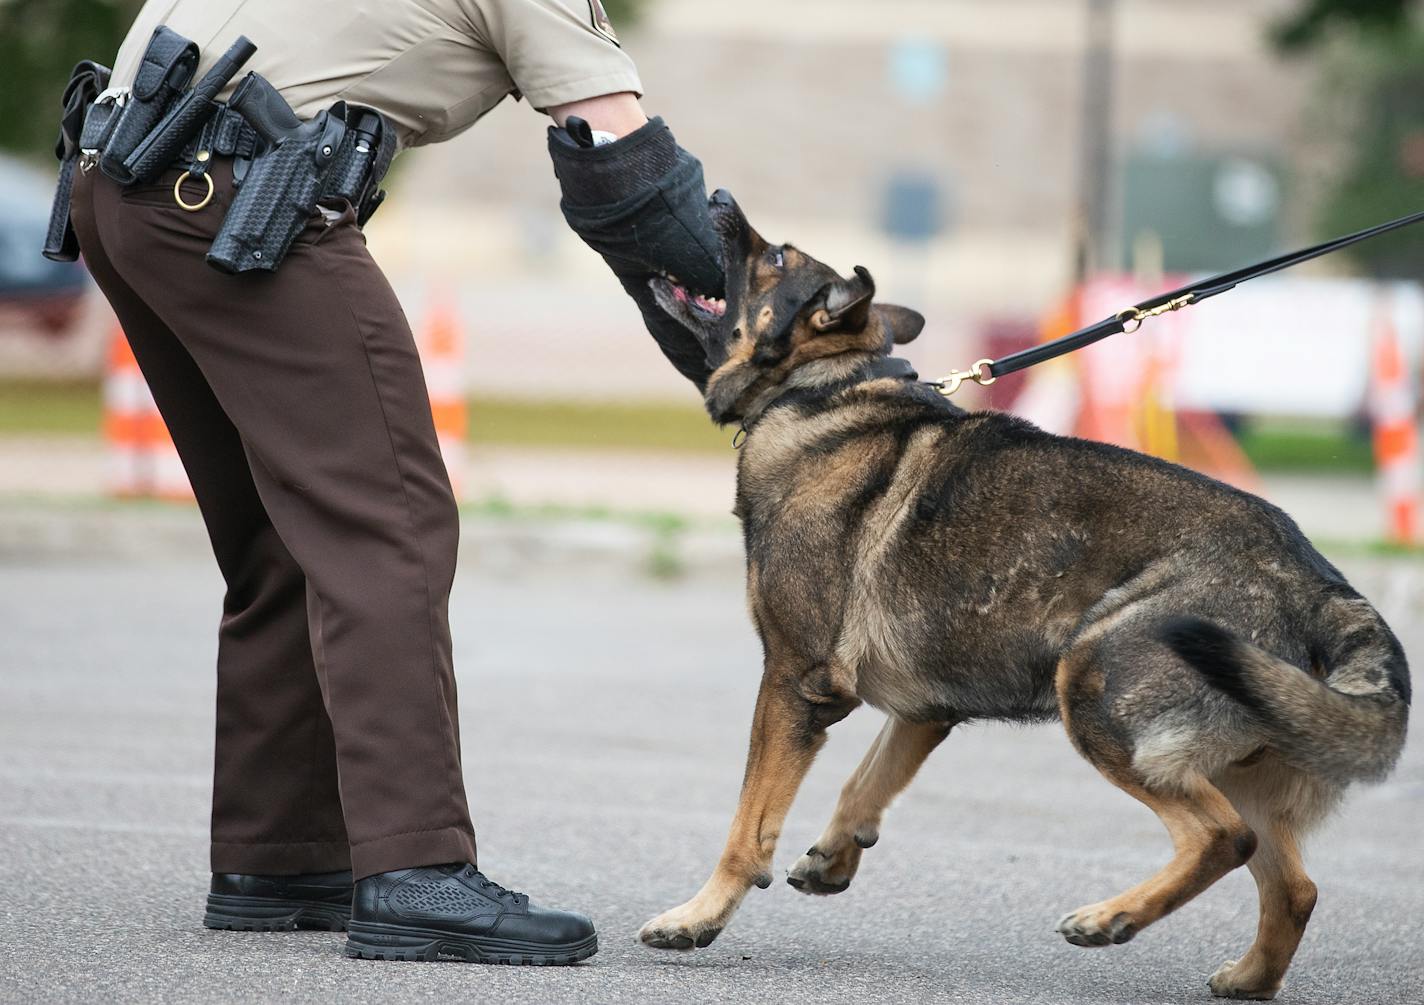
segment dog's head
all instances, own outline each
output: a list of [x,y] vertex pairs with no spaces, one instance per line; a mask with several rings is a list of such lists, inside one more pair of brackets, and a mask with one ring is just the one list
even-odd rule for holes
[[725,302],[691,294],[671,279],[657,278],[650,281],[658,306],[693,332],[705,350],[712,373],[706,388],[706,404],[714,420],[724,424],[744,418],[748,408],[796,380],[795,373],[818,361],[821,377],[833,376],[834,365],[823,362],[841,358],[848,367],[876,355],[889,355],[894,345],[912,341],[924,327],[924,317],[904,307],[873,304],[875,285],[868,271],[858,265],[849,279],[791,245],[771,245],[754,230],[730,194],[720,189],[710,198],[709,209],[715,230],[721,238],[727,297]]

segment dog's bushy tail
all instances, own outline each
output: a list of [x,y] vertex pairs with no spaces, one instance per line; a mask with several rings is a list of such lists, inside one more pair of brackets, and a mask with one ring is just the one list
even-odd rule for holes
[[1340,631],[1325,649],[1326,679],[1321,680],[1210,622],[1196,617],[1180,617],[1165,624],[1160,638],[1214,688],[1238,702],[1259,722],[1269,747],[1291,764],[1339,783],[1382,779],[1395,764],[1404,744],[1410,694],[1407,664],[1398,640],[1368,604],[1356,598],[1328,602]]

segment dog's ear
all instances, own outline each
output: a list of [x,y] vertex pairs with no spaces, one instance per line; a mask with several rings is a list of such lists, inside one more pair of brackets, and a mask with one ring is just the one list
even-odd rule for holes
[[818,332],[841,331],[862,331],[869,322],[875,285],[869,271],[861,266],[855,266],[855,276],[849,280],[836,280],[823,287],[817,298],[821,304],[812,314],[810,320],[812,328]]
[[923,330],[926,320],[921,314],[911,309],[896,305],[875,305],[874,311],[881,321],[893,343],[902,345],[913,341]]

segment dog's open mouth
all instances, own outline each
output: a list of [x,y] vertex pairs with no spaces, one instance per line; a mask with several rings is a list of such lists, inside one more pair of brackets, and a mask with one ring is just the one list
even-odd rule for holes
[[[652,278],[648,283],[660,308],[688,328],[704,342],[712,335],[727,310],[726,300],[695,291],[684,285],[675,276],[665,274]],[[714,229],[722,241],[721,254],[724,264],[727,259],[729,234],[739,218],[729,196],[719,192],[709,199],[709,213]]]
[[672,276],[657,276],[649,281],[655,300],[660,308],[695,334],[705,344],[726,312],[725,300],[693,292]]
[[725,314],[726,308],[725,300],[694,293],[677,281],[675,277],[665,276],[664,281],[668,284],[670,295],[676,300],[687,305],[689,309],[697,315],[709,320],[719,318]]

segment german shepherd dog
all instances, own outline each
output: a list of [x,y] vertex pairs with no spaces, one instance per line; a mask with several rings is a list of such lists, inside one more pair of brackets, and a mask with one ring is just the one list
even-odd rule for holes
[[1056,928],[1070,944],[1088,947],[1122,944],[1244,863],[1259,885],[1260,924],[1254,945],[1209,978],[1214,995],[1267,1000],[1276,994],[1316,902],[1316,887],[1303,870],[1298,843],[1355,781],[1380,779],[1392,768],[1404,744],[1410,687],[1405,654],[1382,619],[1277,507],[1184,468],[1114,446],[1051,435],[1012,415],[958,409],[889,354],[919,334],[925,319],[907,308],[874,304],[872,277],[861,267],[848,279],[790,245],[772,246],[754,231],[729,195],[719,190],[709,204],[726,263],[726,303],[695,297],[666,277],[651,280],[659,305],[697,335],[713,368],[704,399],[716,422],[743,426],[736,509],[744,530],[750,609],[766,653],[740,800],[721,859],[698,894],[643,926],[641,941],[666,950],[705,947],[723,930],[751,886],[769,887],[774,849],[791,802],[829,728],[864,701],[888,713],[888,722],[843,790],[826,830],[787,875],[790,885],[810,895],[845,891],[890,802],[957,724],[983,719],[1025,722],[1059,717],[1076,749],[1111,782],[1151,807],[1170,834],[1175,855],[1160,872],[1115,897],[1068,912]]

